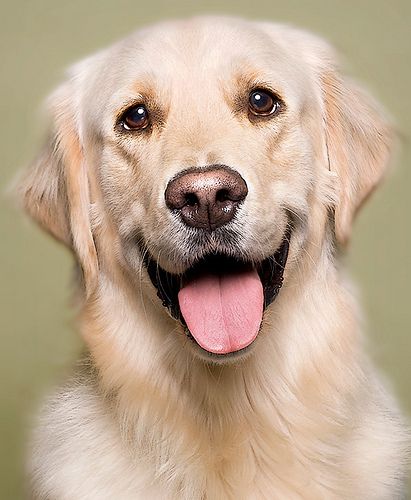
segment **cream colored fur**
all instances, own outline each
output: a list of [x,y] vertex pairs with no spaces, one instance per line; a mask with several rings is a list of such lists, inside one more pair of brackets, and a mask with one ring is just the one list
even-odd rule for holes
[[[406,464],[407,436],[396,406],[364,352],[356,301],[337,260],[348,240],[355,212],[383,176],[389,156],[391,133],[376,104],[337,71],[334,53],[322,39],[291,27],[226,18],[204,17],[165,23],[144,29],[73,67],[67,80],[49,100],[53,122],[49,142],[20,187],[26,208],[38,222],[71,249],[83,273],[77,289],[80,302],[79,328],[89,352],[73,377],[45,406],[35,433],[29,466],[33,498],[58,500],[199,499],[326,499],[377,500],[402,498]],[[170,317],[158,298],[145,270],[134,236],[140,234],[150,252],[166,271],[183,271],[189,262],[188,233],[164,205],[164,191],[168,181],[183,168],[219,163],[235,168],[247,182],[250,192],[235,219],[234,229],[241,234],[240,252],[257,261],[273,253],[280,243],[290,213],[295,223],[282,291],[265,312],[262,330],[248,354],[227,364],[210,361],[184,334],[181,325]],[[285,100],[286,112],[269,120],[252,123],[242,108],[251,87],[270,85]],[[150,134],[123,134],[115,124],[123,109],[142,98],[155,110],[156,121]],[[218,245],[210,235],[206,251]]]

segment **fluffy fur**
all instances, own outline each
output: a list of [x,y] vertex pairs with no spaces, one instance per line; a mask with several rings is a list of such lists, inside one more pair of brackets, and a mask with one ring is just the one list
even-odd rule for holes
[[[80,301],[79,327],[89,353],[71,380],[46,404],[37,428],[29,464],[33,498],[66,500],[103,499],[340,499],[377,500],[402,498],[406,457],[406,433],[395,404],[363,350],[356,304],[337,261],[348,240],[355,213],[383,176],[389,157],[392,134],[378,107],[357,86],[339,74],[332,49],[316,36],[285,26],[234,19],[205,17],[164,23],[140,31],[75,66],[49,101],[53,123],[49,141],[20,186],[26,210],[50,233],[71,248],[80,269],[77,295]],[[213,232],[193,244],[190,231],[164,205],[164,191],[168,181],[184,168],[218,163],[235,168],[247,182],[250,192],[229,229],[241,237],[234,251],[255,262],[269,256],[279,245],[290,215],[294,226],[282,291],[265,313],[261,332],[249,352],[227,363],[208,357],[184,335],[182,326],[162,306],[144,268],[137,237],[165,270],[182,273],[196,256],[225,246]],[[251,120],[246,111],[249,89],[263,86],[274,89],[286,103],[284,112],[269,120]],[[154,123],[148,133],[127,134],[119,128],[118,118],[126,107],[143,99],[151,109]]]

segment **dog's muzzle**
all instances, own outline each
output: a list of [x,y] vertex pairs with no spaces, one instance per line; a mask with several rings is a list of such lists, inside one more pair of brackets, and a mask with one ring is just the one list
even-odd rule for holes
[[[276,298],[282,285],[285,266],[287,260],[291,230],[289,225],[275,254],[259,262],[244,260],[230,245],[230,255],[225,250],[204,254],[205,249],[198,241],[199,257],[193,256],[192,265],[181,274],[174,274],[163,270],[148,251],[143,251],[145,266],[159,297],[172,316],[185,326],[190,337],[204,350],[211,354],[227,355],[247,348],[256,338],[260,329],[265,308]],[[247,184],[238,172],[226,166],[214,165],[207,167],[189,169],[181,172],[170,181],[165,192],[165,202],[169,210],[185,225],[193,231],[201,237],[207,235],[214,239],[217,234],[229,234],[229,223],[234,220],[238,208],[248,194]]]

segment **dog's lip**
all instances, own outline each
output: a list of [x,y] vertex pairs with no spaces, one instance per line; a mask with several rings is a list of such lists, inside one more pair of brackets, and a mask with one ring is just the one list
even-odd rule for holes
[[[243,270],[252,267],[257,271],[263,286],[264,298],[264,310],[275,300],[283,284],[283,275],[287,260],[291,234],[291,226],[288,225],[280,245],[275,252],[265,259],[257,262],[247,261],[238,256],[233,256],[223,253],[212,253],[202,257],[184,272],[180,274],[170,273],[164,270],[146,249],[142,252],[144,264],[151,280],[164,307],[168,309],[172,317],[180,322],[191,340],[196,341],[189,331],[180,310],[178,294],[182,287],[195,276],[205,270],[216,272],[236,272],[236,269]],[[226,356],[222,353],[219,357]]]

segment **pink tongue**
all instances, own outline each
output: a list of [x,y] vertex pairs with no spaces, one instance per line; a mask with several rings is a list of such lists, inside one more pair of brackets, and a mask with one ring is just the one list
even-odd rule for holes
[[178,295],[180,309],[189,330],[199,345],[209,352],[221,354],[225,354],[237,351],[249,345],[257,336],[262,319],[264,298],[262,285],[259,277],[255,269],[241,273],[222,275],[207,274],[194,279],[181,289]]

